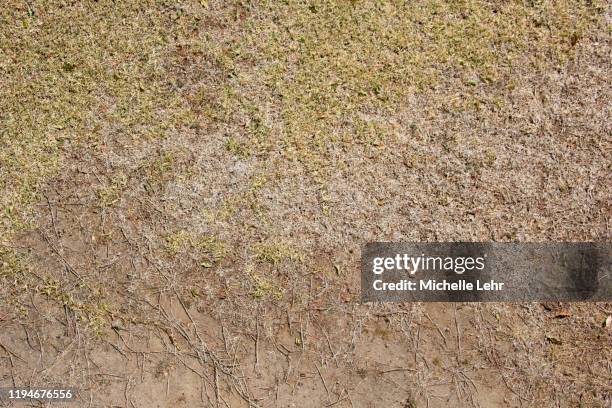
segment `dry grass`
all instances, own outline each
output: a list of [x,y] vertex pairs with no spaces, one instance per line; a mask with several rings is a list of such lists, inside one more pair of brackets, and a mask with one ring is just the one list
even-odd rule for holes
[[[600,328],[610,305],[571,305],[571,318],[554,319],[554,312],[535,305],[470,305],[461,308],[457,327],[464,328],[461,344],[446,330],[458,322],[446,321],[453,305],[357,305],[359,249],[362,243],[377,240],[609,240],[610,108],[610,8],[604,1],[342,1],[58,2],[10,2],[0,12],[0,323],[18,340],[15,327],[26,327],[27,340],[14,345],[24,353],[35,332],[62,351],[50,336],[61,322],[60,338],[72,339],[89,353],[56,359],[90,374],[90,360],[109,346],[140,369],[143,339],[156,338],[146,349],[169,379],[172,366],[181,366],[205,385],[209,405],[355,404],[374,396],[401,394],[402,401],[384,400],[390,406],[449,405],[602,406],[609,395],[609,332]],[[44,356],[21,367],[25,373],[40,363],[48,381],[62,378]],[[118,395],[109,394],[107,404],[128,403],[131,378]],[[412,365],[398,372],[388,349]],[[91,389],[116,389],[109,383],[86,380]],[[124,368],[105,353],[108,371]],[[299,390],[305,381],[318,391]],[[20,376],[11,359],[11,377]]]

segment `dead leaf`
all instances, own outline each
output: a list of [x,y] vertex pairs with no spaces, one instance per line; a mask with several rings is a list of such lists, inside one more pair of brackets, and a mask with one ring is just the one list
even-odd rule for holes
[[569,312],[565,311],[560,311],[562,312],[559,312],[553,317],[561,319],[564,318],[570,317],[573,315]]
[[333,264],[335,271],[336,275],[338,275],[338,277],[341,273],[341,267],[339,265],[335,264]]
[[608,328],[612,327],[612,315],[609,315],[604,321],[601,327]]

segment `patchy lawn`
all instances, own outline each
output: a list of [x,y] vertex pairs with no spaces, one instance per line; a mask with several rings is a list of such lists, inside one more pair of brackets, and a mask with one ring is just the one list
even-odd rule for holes
[[0,349],[0,385],[27,384],[34,369],[41,383],[78,386],[92,404],[136,406],[376,406],[606,406],[610,397],[610,331],[601,325],[611,313],[611,304],[427,304],[359,305],[359,251],[365,241],[495,241],[610,240],[610,6],[604,1],[348,1],[10,2],[0,10]]

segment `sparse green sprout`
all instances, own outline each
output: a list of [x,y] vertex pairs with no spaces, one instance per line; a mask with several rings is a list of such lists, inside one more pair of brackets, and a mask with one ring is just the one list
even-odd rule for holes
[[109,326],[107,319],[100,315],[93,315],[89,317],[89,325],[92,330],[96,335],[96,336],[101,337],[104,333],[105,329]]
[[257,275],[251,275],[254,282],[254,288],[252,294],[256,299],[263,299],[272,298],[278,300],[282,300],[283,294],[281,290],[275,285],[270,281],[263,278]]
[[200,114],[213,123],[223,120],[224,116],[224,108],[222,105],[220,96],[221,90],[210,86],[203,86],[195,91],[188,99],[194,111]]
[[191,244],[192,240],[191,236],[184,230],[181,230],[176,233],[170,234],[165,237],[165,249],[172,257],[187,250]]
[[227,255],[228,251],[226,243],[213,236],[201,236],[194,244],[195,248],[199,249],[205,252],[208,258],[201,262],[201,266],[205,268],[211,268],[215,263],[220,261]]
[[231,153],[239,157],[244,158],[249,156],[250,154],[248,146],[240,143],[233,137],[229,137],[226,142],[226,149]]
[[8,248],[4,248],[0,245],[0,278],[6,277],[11,278],[19,274],[23,274],[27,269],[27,262],[22,255],[17,253],[12,249]]
[[484,163],[488,166],[492,166],[494,165],[497,158],[496,150],[492,149],[487,149],[485,153]]
[[262,243],[254,245],[252,249],[256,259],[261,262],[269,263],[273,265],[277,265],[286,261],[292,261],[303,262],[303,256],[294,248],[284,243],[275,242],[277,243]]
[[215,223],[221,221],[228,221],[236,212],[238,210],[239,200],[236,196],[230,196],[228,199],[224,200],[218,208],[214,208],[212,209],[206,208],[202,210],[202,215],[207,221],[211,223]]
[[176,168],[177,153],[173,151],[163,151],[155,160],[146,163],[142,166],[144,170],[146,179],[144,183],[144,188],[148,193],[152,193],[164,185],[169,181],[176,177],[178,172]]
[[175,160],[175,156],[173,152],[164,152],[161,156],[155,163],[155,171],[162,177],[172,171],[174,164]]
[[260,173],[253,176],[250,181],[250,191],[251,193],[255,193],[258,191],[267,184],[269,180],[269,175]]
[[109,207],[113,205],[119,201],[121,194],[127,185],[127,177],[124,173],[120,173],[115,175],[108,186],[100,188],[96,191],[98,196],[99,201],[99,205],[104,208],[105,207]]
[[69,73],[73,72],[76,68],[76,65],[68,62],[64,62],[64,63],[62,66],[63,71]]

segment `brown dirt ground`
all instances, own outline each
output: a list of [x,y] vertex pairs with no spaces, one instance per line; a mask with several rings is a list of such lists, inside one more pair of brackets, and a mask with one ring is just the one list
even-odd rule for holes
[[[294,118],[284,100],[299,101],[296,89],[315,94],[317,81],[302,77],[299,46],[282,36],[302,34],[299,18],[277,34],[287,44],[284,76],[275,84],[267,83],[271,56],[263,51],[223,63],[193,45],[205,37],[221,48],[243,41],[255,48],[248,26],[272,26],[274,3],[210,2],[182,3],[180,17],[155,22],[189,25],[169,34],[155,51],[161,56],[154,79],[190,112],[185,124],[166,127],[163,137],[138,134],[138,126],[112,119],[119,101],[99,90],[92,136],[75,137],[60,148],[61,166],[40,182],[31,217],[34,228],[20,230],[9,245],[18,256],[19,274],[0,274],[0,385],[70,385],[81,389],[79,407],[608,407],[612,397],[612,330],[601,325],[612,312],[612,303],[530,304],[359,304],[359,258],[362,244],[373,241],[568,241],[610,239],[610,169],[611,163],[609,5],[595,12],[599,22],[586,27],[579,40],[569,39],[570,56],[559,61],[528,47],[494,79],[474,81],[481,73],[444,64],[434,82],[414,86],[386,106],[377,87],[363,104],[338,119]],[[301,141],[304,134],[328,131],[331,139]],[[372,125],[362,138],[346,136],[360,132],[350,120]],[[150,14],[173,8],[163,2],[152,2]],[[235,90],[243,92],[239,103],[221,99]],[[267,130],[262,140],[255,131],[262,120]],[[156,113],[172,109],[161,98]],[[264,31],[266,44],[272,44],[273,31]],[[80,7],[69,2],[53,11]],[[307,109],[296,109],[296,116],[313,112]],[[261,108],[249,117],[251,103]],[[199,16],[182,24],[174,20]]]

